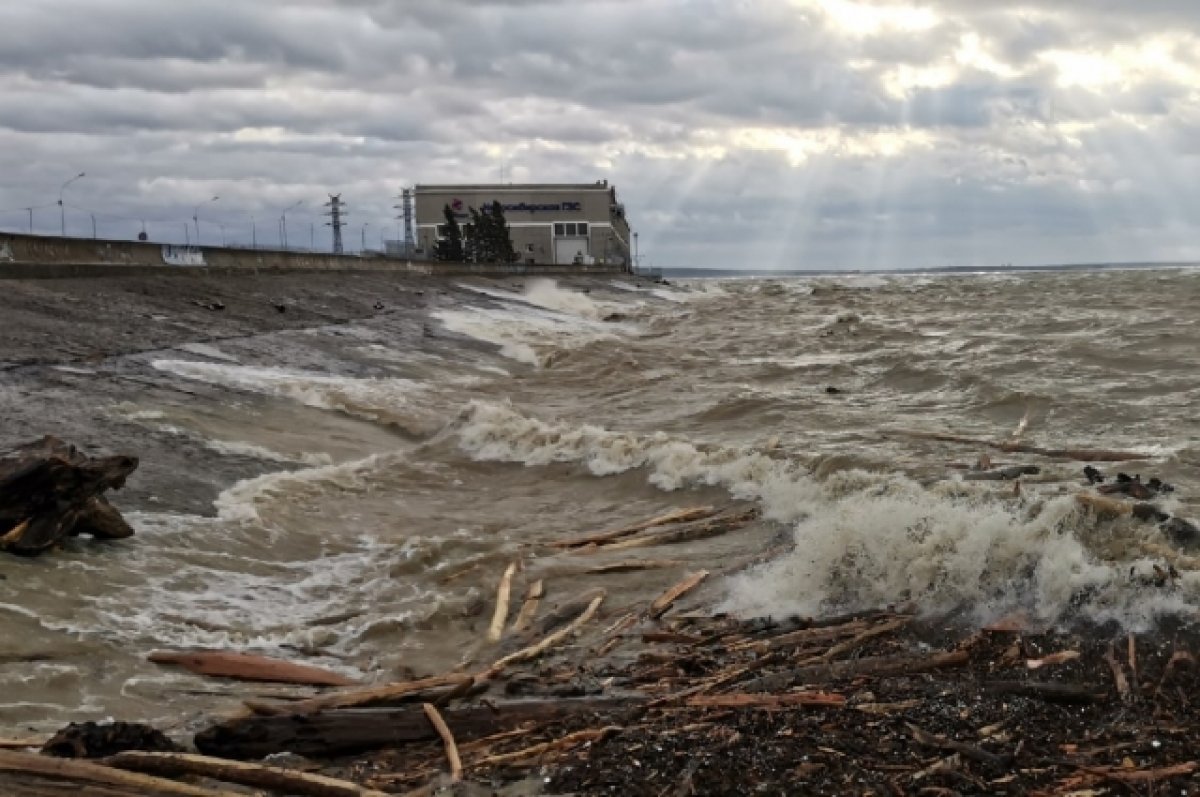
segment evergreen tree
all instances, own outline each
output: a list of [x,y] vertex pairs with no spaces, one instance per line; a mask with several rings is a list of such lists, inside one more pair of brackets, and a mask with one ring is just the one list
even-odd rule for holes
[[469,210],[471,221],[465,226],[464,241],[464,254],[466,262],[481,263],[491,262],[487,259],[488,253],[487,249],[486,220],[483,215],[472,206]]
[[503,207],[499,201],[493,201],[489,215],[490,229],[492,245],[493,262],[511,263],[518,259],[518,254],[515,250],[511,236],[511,232],[504,215]]
[[448,203],[444,208],[445,223],[443,229],[443,233],[435,243],[434,252],[435,259],[448,262],[461,262],[465,261],[464,240],[464,234],[458,223],[451,207]]

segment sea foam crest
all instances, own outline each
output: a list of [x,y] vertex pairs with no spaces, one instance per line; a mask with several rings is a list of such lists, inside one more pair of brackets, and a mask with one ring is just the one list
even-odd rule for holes
[[179,360],[161,359],[152,363],[154,368],[186,378],[232,388],[291,399],[309,407],[340,411],[367,419],[424,431],[431,419],[425,418],[427,412],[418,398],[426,395],[428,388],[425,383],[401,378],[359,378],[324,374],[300,370]]
[[1100,621],[1116,620],[1130,627],[1145,627],[1164,614],[1193,611],[1200,596],[1200,572],[1186,572],[1174,592],[1148,586],[1128,572],[1148,572],[1166,549],[1160,533],[1150,524],[1111,525],[1097,522],[1066,495],[1040,500],[1035,495],[1006,501],[984,488],[969,493],[951,482],[928,488],[902,475],[843,470],[817,481],[802,462],[770,457],[756,451],[703,446],[660,433],[646,436],[614,432],[595,426],[552,423],[524,416],[509,405],[477,402],[470,406],[456,431],[461,448],[475,459],[541,465],[557,462],[577,462],[599,477],[645,467],[649,482],[667,491],[698,484],[724,487],[736,498],[760,500],[767,518],[792,526],[795,548],[751,573],[730,580],[726,609],[746,614],[819,613],[864,609],[911,601],[930,612],[966,611],[983,621],[1017,609],[1049,622],[1079,615]]

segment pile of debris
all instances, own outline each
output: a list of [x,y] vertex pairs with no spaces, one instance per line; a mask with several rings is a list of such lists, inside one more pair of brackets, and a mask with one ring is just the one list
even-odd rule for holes
[[[248,696],[241,714],[214,722],[191,739],[195,753],[182,752],[152,730],[126,726],[73,726],[29,753],[30,740],[0,741],[0,785],[7,794],[30,795],[171,795],[219,797],[250,792],[343,797],[456,794],[701,795],[779,794],[882,795],[1072,795],[1190,793],[1200,774],[1200,707],[1190,701],[1200,688],[1200,633],[1181,620],[1141,636],[1110,627],[1048,629],[1018,615],[981,629],[957,618],[921,618],[910,605],[839,616],[743,619],[691,610],[683,603],[711,574],[700,569],[649,600],[609,612],[604,589],[591,590],[545,612],[541,580],[529,582],[520,607],[513,607],[514,563],[500,577],[485,645],[453,672],[367,687],[320,669],[257,656],[216,651],[161,651],[151,659],[207,675],[320,687],[319,694]],[[550,546],[570,557],[577,552],[635,550],[722,535],[756,522],[759,513],[739,507],[682,509],[618,529],[560,540]],[[1120,476],[1112,490],[1076,493],[1087,509],[1168,524],[1162,513],[1135,509],[1171,487]],[[666,561],[647,558],[583,566],[579,572],[600,573],[659,568]],[[1089,467],[1092,485],[1111,484]],[[998,478],[1031,475],[1026,468]]]
[[[1095,629],[1077,634],[1043,631],[1018,618],[966,634],[894,609],[825,619],[741,620],[669,611],[703,577],[697,573],[635,613],[627,613],[580,647],[554,648],[595,618],[604,596],[594,596],[580,614],[541,640],[472,673],[451,673],[418,681],[344,690],[289,703],[248,701],[249,713],[219,723],[195,735],[197,755],[174,752],[111,752],[100,762],[53,759],[30,753],[0,753],[0,771],[102,786],[106,795],[159,794],[222,795],[217,780],[296,795],[433,795],[464,778],[491,787],[535,778],[549,794],[684,795],[767,793],[919,795],[1145,793],[1168,784],[1187,789],[1199,770],[1200,710],[1191,700],[1200,686],[1194,629],[1177,627],[1142,638]],[[59,741],[46,751],[60,754],[81,748]],[[205,779],[180,783],[162,777],[184,774]],[[289,768],[248,761],[278,761],[285,752]]]

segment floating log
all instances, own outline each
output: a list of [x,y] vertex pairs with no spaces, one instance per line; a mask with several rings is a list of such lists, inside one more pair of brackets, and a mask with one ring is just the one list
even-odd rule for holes
[[511,654],[493,663],[486,673],[487,678],[493,677],[505,668],[511,664],[536,658],[555,645],[567,638],[582,626],[595,615],[605,598],[604,593],[596,596],[581,615],[568,625],[548,636],[540,642]]
[[120,489],[129,475],[138,467],[138,459],[127,456],[92,458],[59,439],[48,436],[39,441],[18,447],[0,458],[0,550],[26,556],[34,556],[58,545],[67,537],[87,534],[103,539],[119,539],[133,535],[133,530],[102,496],[105,491]]
[[711,506],[702,506],[689,508],[678,509],[656,517],[617,529],[554,541],[549,544],[553,547],[564,548],[574,548],[592,545],[601,545],[654,527],[707,518],[717,514],[718,510]]
[[535,617],[541,601],[545,593],[544,582],[541,578],[528,585],[522,607],[512,626],[512,631],[519,632],[527,629]]
[[309,797],[386,797],[386,793],[366,788],[344,780],[283,768],[190,754],[176,753],[126,752],[113,757],[107,762],[116,768],[169,776],[180,775],[198,775],[207,778]]
[[[195,745],[202,754],[240,760],[261,758],[278,752],[288,752],[310,757],[327,757],[440,739],[421,705],[392,708],[329,710],[306,716],[244,717],[230,720],[202,731],[195,738]],[[610,698],[606,697],[512,702],[440,710],[445,722],[457,741],[472,740],[511,730],[529,722],[543,723],[556,722],[572,717],[625,711],[643,702],[640,698]]]
[[517,563],[513,562],[506,569],[501,579],[498,589],[495,611],[487,635],[487,642],[496,643],[501,639],[507,619],[511,595],[512,580],[517,570]]
[[622,540],[606,546],[605,550],[623,550],[687,542],[705,539],[721,535],[741,528],[760,517],[761,513],[758,509],[750,509],[742,512],[732,513],[688,523],[675,528]]
[[505,650],[511,651],[530,644],[534,641],[548,634],[563,624],[578,616],[597,597],[607,595],[605,588],[594,588],[556,607],[541,618],[531,624],[522,635],[505,640],[501,647]]
[[665,614],[678,599],[700,585],[709,575],[709,571],[702,570],[688,576],[681,581],[671,587],[653,602],[649,610],[649,615],[653,618],[658,618]]
[[148,660],[155,663],[179,666],[191,672],[203,675],[249,681],[284,683],[318,686],[352,686],[361,685],[358,681],[325,669],[257,655],[219,651],[155,651],[148,655]]

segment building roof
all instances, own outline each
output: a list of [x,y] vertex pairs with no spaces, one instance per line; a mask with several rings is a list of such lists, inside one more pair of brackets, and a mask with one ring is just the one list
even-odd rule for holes
[[592,183],[542,183],[520,184],[511,183],[495,184],[419,184],[415,186],[415,190],[428,192],[481,191],[521,191],[525,192],[543,190],[593,190],[608,191],[612,186],[605,180]]

